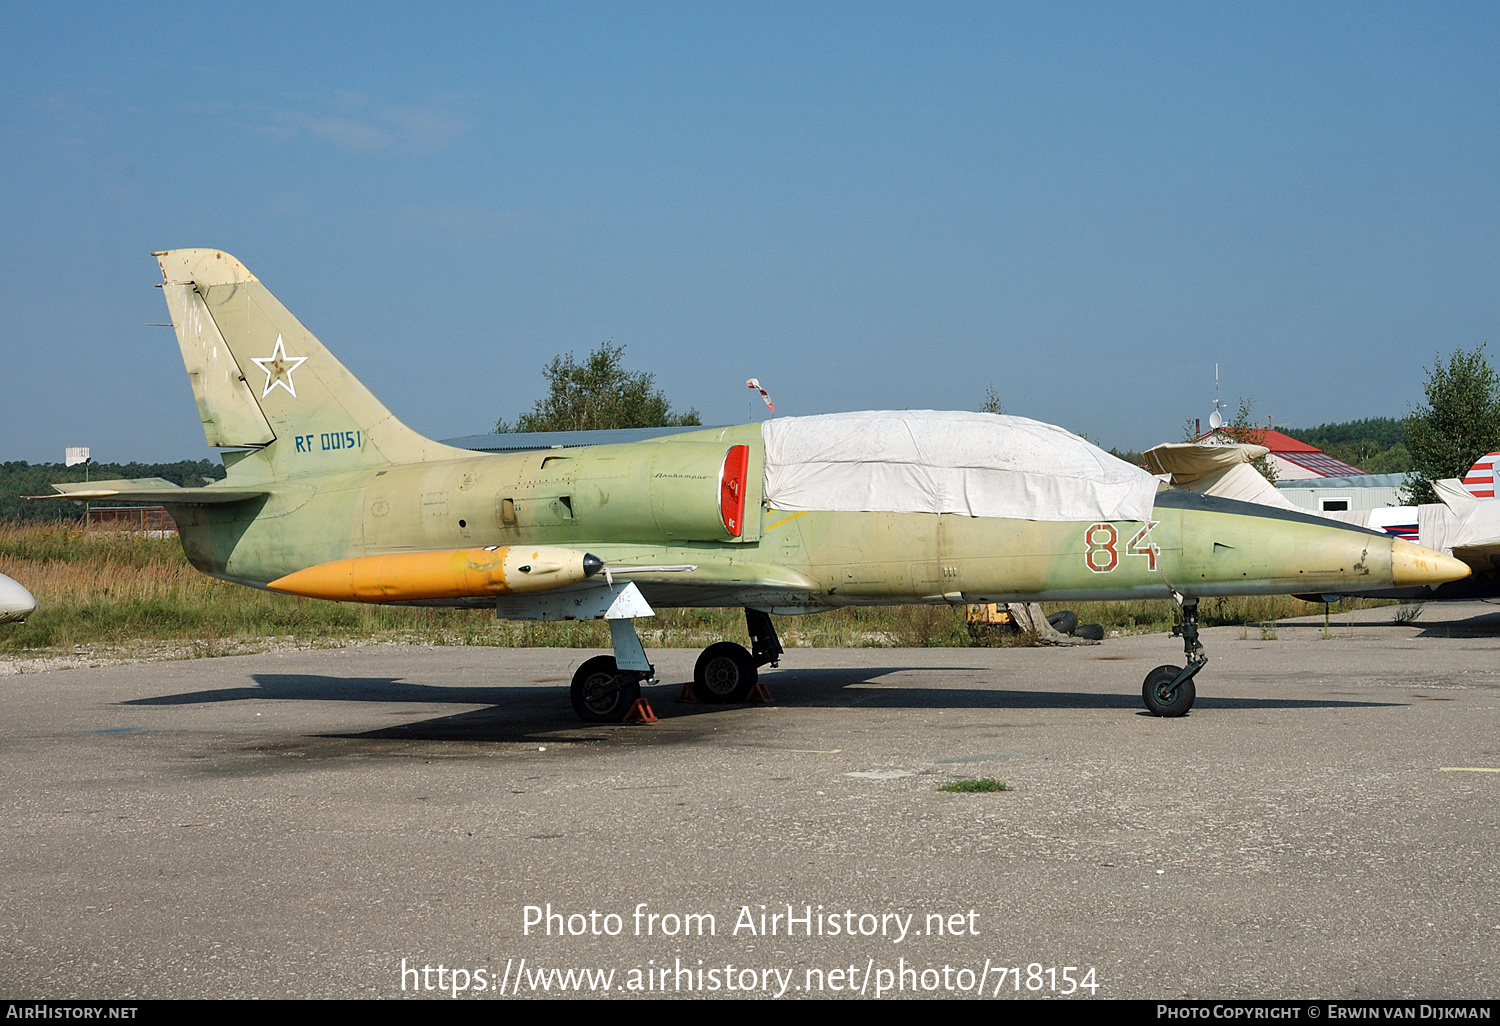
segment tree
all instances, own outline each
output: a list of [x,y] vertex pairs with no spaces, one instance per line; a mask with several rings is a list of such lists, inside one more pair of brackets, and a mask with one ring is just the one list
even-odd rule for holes
[[[1408,449],[1404,444],[1398,443],[1359,461],[1357,465],[1371,474],[1404,473],[1412,471],[1412,460]],[[1336,458],[1342,458],[1335,452]],[[1353,459],[1345,461],[1353,463]]]
[[1406,485],[1406,500],[1414,504],[1438,502],[1430,482],[1446,478],[1461,478],[1479,457],[1500,449],[1500,378],[1489,364],[1482,343],[1473,350],[1454,349],[1446,365],[1437,353],[1424,388],[1426,404],[1413,412],[1406,422],[1407,445],[1411,454],[1413,472]]
[[980,407],[979,412],[999,415],[1004,413],[1003,407],[1000,396],[991,384],[987,389],[985,400]]
[[691,407],[686,413],[673,413],[664,394],[654,387],[654,374],[647,372],[628,373],[621,365],[624,348],[603,341],[582,363],[576,361],[572,352],[554,357],[542,372],[549,384],[549,394],[535,403],[531,411],[521,415],[513,425],[499,419],[495,429],[497,433],[605,429],[664,426],[692,426],[702,424],[697,411]]
[[1287,435],[1307,443],[1344,462],[1362,468],[1370,474],[1403,473],[1412,470],[1409,452],[1406,446],[1406,427],[1404,419],[1378,417],[1352,421],[1325,424],[1312,428],[1279,428]]

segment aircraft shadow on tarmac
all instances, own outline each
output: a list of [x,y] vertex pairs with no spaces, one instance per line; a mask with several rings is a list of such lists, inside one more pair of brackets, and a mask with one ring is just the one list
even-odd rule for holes
[[1500,636],[1500,612],[1480,614],[1463,620],[1414,625],[1423,628],[1417,636],[1423,638],[1488,638]]
[[[1431,621],[1363,620],[1351,622],[1334,613],[1326,628],[1335,633],[1352,629],[1363,631],[1384,628],[1392,629],[1414,627],[1419,628],[1418,638],[1500,638],[1500,611],[1481,613],[1459,619],[1434,619],[1445,614],[1443,610],[1438,610]],[[1323,630],[1326,626],[1320,616],[1278,621],[1274,626],[1280,630],[1289,630],[1294,638],[1306,637],[1300,631]]]
[[[1429,639],[1473,639],[1500,638],[1500,612],[1468,619],[1425,624],[1393,624],[1381,622],[1357,622],[1351,626],[1362,633],[1374,629],[1416,626],[1421,629],[1414,637]],[[1323,631],[1323,622],[1281,622],[1275,624],[1277,630],[1288,632],[1286,637],[1295,640],[1305,639],[1314,631]],[[1350,622],[1333,620],[1328,628],[1336,638],[1351,629]]]
[[[326,737],[400,740],[525,741],[541,733],[588,730],[573,717],[564,686],[451,687],[408,683],[399,678],[284,674],[254,674],[255,685],[135,699],[121,704],[132,706],[171,706],[254,700],[391,703],[398,704],[477,705],[486,707],[365,732],[321,734]],[[880,683],[880,678],[896,673],[982,671],[979,667],[902,667],[773,670],[762,676],[777,704],[786,707],[892,709],[1080,709],[1125,710],[1148,716],[1134,687],[1116,692],[1014,690],[999,682],[991,687],[913,687]],[[1221,697],[1199,695],[1194,710],[1253,709],[1376,708],[1403,703],[1312,699]],[[706,715],[728,713],[746,707],[676,702],[681,684],[647,687],[644,694],[662,721],[689,721]],[[598,738],[591,733],[578,740]]]

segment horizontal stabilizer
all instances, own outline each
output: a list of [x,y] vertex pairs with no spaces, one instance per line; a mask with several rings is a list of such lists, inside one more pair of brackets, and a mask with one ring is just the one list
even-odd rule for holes
[[269,495],[269,491],[262,489],[235,489],[216,487],[182,487],[162,478],[142,478],[56,484],[52,486],[58,494],[25,497],[31,499],[112,500],[189,505],[206,505],[242,502]]

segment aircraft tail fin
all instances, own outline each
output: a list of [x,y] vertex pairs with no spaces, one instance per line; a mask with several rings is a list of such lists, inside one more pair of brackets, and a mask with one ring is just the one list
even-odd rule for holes
[[232,255],[211,249],[181,249],[155,253],[164,277],[163,288],[209,444],[218,447],[253,447],[266,452],[275,476],[447,458],[466,453],[423,437],[402,423]]
[[1467,472],[1462,480],[1463,487],[1476,499],[1488,499],[1496,497],[1496,487],[1495,478],[1496,464],[1500,462],[1500,452],[1490,452],[1478,459]]

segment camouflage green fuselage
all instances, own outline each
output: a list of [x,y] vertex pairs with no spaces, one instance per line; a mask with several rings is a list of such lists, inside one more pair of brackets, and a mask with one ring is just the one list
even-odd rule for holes
[[[265,487],[270,496],[238,504],[174,506],[185,551],[196,567],[215,576],[257,586],[313,565],[362,555],[520,544],[565,546],[595,553],[610,567],[688,565],[696,569],[632,575],[652,604],[667,606],[752,606],[786,613],[868,604],[1151,598],[1298,592],[1352,592],[1391,586],[1391,539],[1313,517],[1177,492],[1162,492],[1151,522],[1055,522],[925,513],[794,511],[764,508],[761,496],[763,452],[759,425],[751,424],[629,444],[384,464],[366,461],[361,445],[333,446],[313,435],[290,456],[282,439],[233,461],[225,487]],[[731,537],[720,514],[718,473],[728,448],[741,443],[750,449],[743,536]]]

